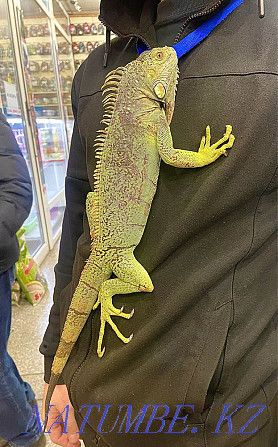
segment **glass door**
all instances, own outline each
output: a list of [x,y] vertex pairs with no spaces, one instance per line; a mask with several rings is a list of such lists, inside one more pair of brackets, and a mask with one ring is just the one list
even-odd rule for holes
[[70,34],[69,27],[70,23],[69,21],[69,17],[62,4],[60,0],[53,0],[52,5],[53,3],[53,13],[56,20],[60,25],[65,32],[69,37],[70,40]]
[[73,117],[71,101],[71,93],[72,81],[74,73],[73,62],[70,37],[69,36],[69,41],[61,32],[56,25],[55,30],[58,48],[57,55],[58,62],[59,78],[61,89],[61,99],[67,134],[68,146],[70,146],[70,144],[74,122]]
[[13,31],[10,25],[8,10],[6,1],[0,0],[0,77],[1,107],[12,129],[18,144],[26,161],[32,182],[33,190],[33,203],[31,211],[23,226],[25,230],[25,237],[30,254],[34,257],[43,258],[48,250],[46,232],[46,228],[44,224],[44,213],[40,193],[40,186],[38,177],[36,175],[36,163],[32,149],[32,137],[28,132],[25,119],[26,115],[26,111],[23,106],[25,102],[20,83],[22,76],[17,69],[16,46],[13,44],[15,36],[11,36]]
[[22,62],[24,66],[25,82],[28,94],[29,109],[33,130],[37,144],[40,174],[44,188],[43,192],[45,205],[50,248],[52,248],[60,233],[65,205],[64,190],[64,181],[67,167],[68,149],[63,109],[61,103],[61,95],[58,75],[57,58],[55,47],[55,36],[53,36],[53,26],[48,16],[35,0],[20,0],[20,8],[15,9],[19,25],[21,44]]
[[68,145],[70,148],[70,144],[73,127],[73,118],[71,102],[71,93],[72,81],[74,74],[74,63],[72,49],[72,42],[69,28],[70,22],[69,17],[60,0],[52,0],[56,38],[57,44],[57,54],[59,77],[61,89],[61,98],[65,121],[66,130],[67,130]]

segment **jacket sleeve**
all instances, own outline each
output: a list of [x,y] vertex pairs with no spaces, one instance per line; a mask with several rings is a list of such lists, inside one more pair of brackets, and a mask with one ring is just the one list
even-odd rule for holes
[[26,163],[16,141],[13,133],[2,112],[0,110],[0,205],[0,241],[2,240],[1,235],[5,235],[7,230],[11,237],[15,235],[27,217],[30,211],[32,203],[32,188],[31,181]]
[[[83,232],[83,216],[85,212],[85,207],[86,197],[91,188],[88,181],[86,165],[86,154],[80,136],[77,122],[78,104],[78,93],[80,85],[80,78],[82,74],[81,66],[73,80],[72,95],[72,105],[74,117],[74,125],[71,143],[67,173],[65,182],[66,207],[63,221],[58,263],[55,267],[55,285],[53,299],[53,304],[50,312],[48,325],[42,342],[39,349],[44,356],[45,372],[44,381],[49,383],[52,362],[59,343],[61,329],[60,326],[60,299],[61,293],[66,286],[70,284],[72,277],[72,272],[76,250],[77,241]],[[64,383],[61,377],[59,384]]]

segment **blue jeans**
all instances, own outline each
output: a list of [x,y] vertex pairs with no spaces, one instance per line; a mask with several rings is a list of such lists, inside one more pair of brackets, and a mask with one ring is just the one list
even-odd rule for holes
[[[13,267],[0,275],[0,437],[9,442],[10,446],[14,447],[23,446],[29,446],[38,440],[40,436],[37,420],[29,403],[36,397],[30,385],[22,379],[13,360],[7,351],[7,344],[10,332],[11,322],[11,286],[14,279],[14,267]],[[27,429],[28,425],[28,433],[24,433]]]

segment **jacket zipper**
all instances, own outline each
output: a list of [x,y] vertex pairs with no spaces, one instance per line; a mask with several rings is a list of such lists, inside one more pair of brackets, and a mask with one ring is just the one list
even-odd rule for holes
[[93,324],[95,313],[94,311],[92,315],[91,326],[91,336],[90,345],[87,353],[85,356],[85,357],[81,363],[75,371],[71,379],[69,386],[69,391],[72,398],[73,401],[73,392],[72,394],[73,389],[73,385],[77,375],[83,366],[87,359],[90,354],[92,354],[93,336],[93,329],[94,325]]
[[124,35],[114,28],[114,29],[100,16],[99,15],[99,20],[105,27],[109,28],[112,32],[116,34],[120,37],[125,38],[130,38],[134,37],[138,38],[144,42],[149,49],[151,49],[150,45],[148,43],[141,35],[137,34],[132,34]]
[[[225,0],[220,0],[208,9],[193,14],[186,19],[181,28],[175,39],[174,44],[178,42],[183,32],[191,20],[200,17],[207,15],[213,12],[220,7]],[[92,352],[94,325],[93,326],[94,316],[94,312],[92,316],[91,327],[91,339],[89,349],[84,359],[74,373],[71,379],[69,388],[71,396],[72,396],[73,385],[80,370],[83,366]],[[138,34],[134,34],[125,36],[116,30],[111,28],[109,24],[101,17],[99,17],[100,22],[118,35],[123,38],[132,37],[136,37],[143,41],[150,50],[150,46],[148,43],[143,37]]]
[[208,9],[195,13],[188,17],[184,23],[183,24],[174,41],[174,45],[178,43],[181,37],[183,32],[191,20],[200,17],[205,16],[213,12],[220,7],[224,0],[220,0]]

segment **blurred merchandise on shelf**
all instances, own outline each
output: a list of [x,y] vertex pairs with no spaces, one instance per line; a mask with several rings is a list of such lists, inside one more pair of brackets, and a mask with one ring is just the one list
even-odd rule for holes
[[[86,22],[82,25],[83,24],[78,24],[76,25],[72,23],[70,26],[70,34],[73,35],[82,35],[89,34],[93,35],[100,34],[104,34],[104,27],[102,23],[94,23],[90,25]],[[74,16],[73,19],[75,18]]]
[[[50,34],[48,24],[42,23],[38,25],[29,25],[28,22],[32,20],[29,17],[25,19],[25,36],[27,45],[27,49],[29,57],[29,68],[31,75],[31,81],[34,94],[34,101],[37,116],[59,117],[60,113],[57,95],[57,86],[55,81],[51,43],[49,41]],[[64,82],[64,76],[60,78],[62,86],[62,93],[70,91],[72,82],[73,69],[71,59],[71,46],[57,28],[55,31],[57,41],[58,51],[58,67],[60,75],[67,75],[67,83]],[[67,117],[72,119],[72,114],[70,101],[67,96],[65,103]],[[66,24],[62,24],[63,30],[67,30]],[[66,91],[63,90],[63,85],[66,85]],[[45,56],[50,56],[46,60]],[[70,88],[68,85],[70,78]],[[39,41],[35,38],[40,37]],[[40,18],[35,19],[40,21]]]
[[75,35],[76,33],[76,26],[73,24],[71,24],[70,27],[70,33],[71,35]]
[[[78,43],[76,42],[72,44],[72,47],[74,54],[81,53],[89,53],[94,49],[98,47],[103,42],[99,41],[94,41],[96,42],[80,42]],[[86,48],[85,46],[86,44]]]
[[[71,16],[70,32],[72,40],[72,49],[74,60],[75,70],[77,70],[84,61],[90,52],[91,53],[97,47],[105,42],[105,28],[102,23],[98,20],[98,16],[95,14],[88,16]],[[111,38],[116,37],[112,32]]]

